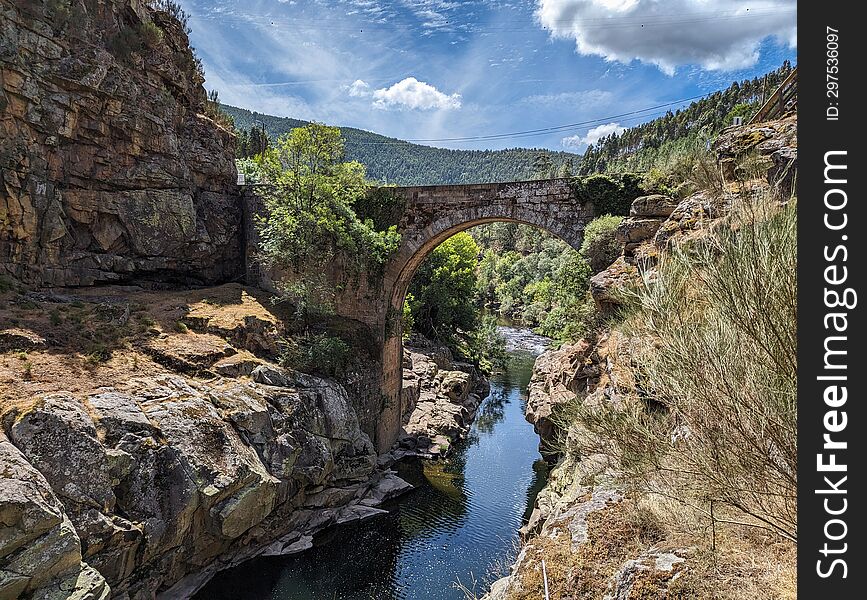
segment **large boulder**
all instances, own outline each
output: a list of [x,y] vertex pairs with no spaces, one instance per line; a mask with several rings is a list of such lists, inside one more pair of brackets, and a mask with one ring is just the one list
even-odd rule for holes
[[666,218],[672,214],[678,202],[667,196],[659,194],[637,197],[632,203],[630,210],[630,217],[643,217]]
[[53,492],[47,480],[4,435],[0,432],[0,463],[4,467],[0,475],[0,600],[13,600],[27,593],[31,598],[93,600],[103,600],[109,596],[109,589],[102,575],[82,562],[81,543],[74,527],[65,513],[63,505]]

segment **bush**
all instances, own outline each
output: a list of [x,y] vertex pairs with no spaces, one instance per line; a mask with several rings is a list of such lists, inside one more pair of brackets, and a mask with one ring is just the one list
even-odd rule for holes
[[301,339],[299,343],[290,344],[281,357],[281,364],[300,371],[334,377],[344,373],[349,362],[351,347],[339,337],[330,336],[326,332]]
[[143,44],[150,48],[157,48],[163,43],[163,32],[156,24],[151,21],[147,21],[140,24],[138,32]]
[[614,216],[606,214],[591,221],[584,230],[584,237],[580,251],[582,255],[588,262],[593,273],[599,273],[613,263],[621,253],[623,247],[615,238],[615,232],[623,217]]
[[109,42],[109,49],[120,61],[126,61],[131,58],[133,54],[140,54],[143,49],[143,42],[136,28],[128,26],[123,26]]
[[626,409],[581,409],[573,418],[596,440],[612,440],[623,469],[656,491],[707,512],[711,505],[733,512],[753,526],[766,528],[794,541],[796,534],[797,445],[796,364],[796,214],[795,201],[781,208],[772,201],[738,207],[732,215],[732,227],[721,227],[687,247],[676,248],[660,260],[656,281],[635,294],[635,311],[626,324],[632,336],[646,341],[646,347],[633,360],[645,403],[635,402]]
[[506,338],[497,330],[497,322],[495,317],[488,315],[483,318],[478,327],[469,333],[466,337],[466,348],[460,348],[460,354],[478,366],[483,373],[488,374],[505,367],[507,357],[506,350]]

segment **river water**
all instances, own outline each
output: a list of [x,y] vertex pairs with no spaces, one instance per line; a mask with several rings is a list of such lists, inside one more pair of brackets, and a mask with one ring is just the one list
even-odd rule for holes
[[544,350],[549,340],[519,327],[499,327],[507,340],[508,368],[490,378],[491,389],[466,440],[455,445],[449,459],[437,462],[414,461],[397,465],[399,475],[418,487],[385,507],[390,513],[366,522],[334,528],[320,535],[313,549],[295,557],[261,557],[219,574],[197,596],[198,600],[246,599],[315,600],[464,600],[466,596],[458,584],[481,596],[492,579],[502,575],[514,557],[519,528],[527,521],[537,493],[546,482],[547,468],[538,451],[538,438],[524,418],[527,390],[535,357]]

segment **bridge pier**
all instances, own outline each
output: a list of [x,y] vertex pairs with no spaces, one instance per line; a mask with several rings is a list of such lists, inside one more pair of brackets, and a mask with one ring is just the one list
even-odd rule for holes
[[[372,434],[379,453],[388,451],[400,435],[403,406],[401,390],[403,381],[401,323],[403,305],[408,288],[416,269],[433,249],[450,236],[475,226],[493,222],[511,222],[532,225],[553,234],[577,250],[581,245],[585,226],[596,216],[593,204],[576,197],[569,178],[519,182],[387,188],[404,202],[398,228],[401,238],[399,249],[387,265],[381,281],[371,281],[362,275],[358,281],[341,281],[343,290],[337,299],[337,315],[364,323],[370,331],[375,344],[380,350],[379,398],[369,398],[370,409],[379,412]],[[334,281],[340,281],[341,274],[338,262],[334,267]]]

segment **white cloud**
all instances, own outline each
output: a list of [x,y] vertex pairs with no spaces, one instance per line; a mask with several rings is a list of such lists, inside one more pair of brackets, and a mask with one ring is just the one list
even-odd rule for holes
[[364,80],[356,79],[352,84],[347,87],[348,93],[349,96],[358,98],[362,97],[366,97],[370,95],[370,87]]
[[627,63],[636,60],[655,65],[668,75],[673,75],[677,66],[692,64],[711,70],[732,70],[754,66],[759,59],[759,42],[770,36],[791,47],[796,45],[796,0],[729,0],[713,4],[705,0],[546,0],[537,0],[536,18],[554,37],[574,39],[579,54],[601,56],[607,60]]
[[461,95],[456,93],[448,95],[440,91],[430,84],[418,81],[415,77],[408,77],[387,88],[376,89],[373,93],[373,107],[380,109],[393,109],[444,110],[461,108]]
[[562,147],[578,150],[588,145],[595,144],[598,140],[611,134],[618,135],[627,129],[615,121],[610,123],[601,125],[589,130],[585,136],[576,135],[563,138],[561,141]]

